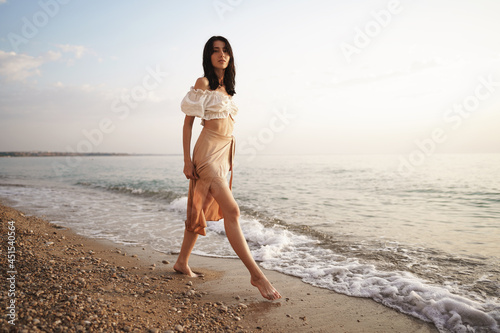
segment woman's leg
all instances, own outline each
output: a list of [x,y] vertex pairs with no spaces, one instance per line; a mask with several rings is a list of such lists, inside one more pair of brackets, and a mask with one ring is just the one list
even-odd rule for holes
[[242,261],[247,268],[251,276],[251,284],[258,288],[263,297],[272,300],[281,298],[279,292],[274,288],[260,269],[253,258],[250,251],[241,229],[239,222],[240,210],[227,184],[222,182],[214,182],[211,187],[210,192],[221,208],[224,219],[224,225],[227,237],[234,251]]
[[191,277],[197,277],[197,274],[193,273],[190,268],[188,264],[189,258],[192,251],[197,240],[198,234],[192,232],[185,229],[184,236],[180,252],[177,260],[173,268],[177,271],[187,275]]
[[[193,272],[190,268],[188,262],[190,256],[195,244],[198,237],[197,233],[185,229],[183,241],[179,255],[177,260],[173,267],[175,271],[182,273],[191,277],[196,277],[199,275]],[[214,199],[208,192],[203,207],[204,211],[211,203]]]

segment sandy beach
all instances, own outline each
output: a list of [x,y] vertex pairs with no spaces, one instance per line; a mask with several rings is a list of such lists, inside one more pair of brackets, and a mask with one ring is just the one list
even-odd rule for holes
[[1,296],[2,305],[1,332],[205,332],[438,332],[433,325],[397,312],[371,300],[349,297],[305,284],[297,278],[266,270],[266,274],[284,297],[280,301],[271,302],[263,299],[255,288],[250,285],[247,271],[239,260],[192,256],[191,267],[205,274],[203,278],[190,278],[174,273],[172,268],[176,256],[164,254],[147,247],[120,245],[105,240],[85,238],[67,229],[8,207],[0,204],[1,235],[2,239],[1,258],[3,278],[8,278],[7,289]]

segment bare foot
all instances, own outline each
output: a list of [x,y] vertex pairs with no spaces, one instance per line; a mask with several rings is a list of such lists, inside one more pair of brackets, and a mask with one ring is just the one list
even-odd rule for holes
[[260,292],[263,297],[269,300],[275,300],[281,298],[281,296],[279,292],[275,289],[267,279],[266,277],[262,277],[264,278],[256,279],[251,278],[251,284],[259,289]]
[[190,277],[200,277],[204,275],[202,274],[193,272],[188,265],[186,265],[184,266],[177,263],[175,263],[173,268],[177,273],[186,275]]

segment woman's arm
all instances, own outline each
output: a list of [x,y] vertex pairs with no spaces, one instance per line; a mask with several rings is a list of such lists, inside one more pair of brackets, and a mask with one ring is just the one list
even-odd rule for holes
[[187,179],[199,179],[197,174],[191,158],[190,150],[192,133],[192,127],[194,122],[195,116],[185,116],[183,128],[183,142],[184,164],[184,173]]
[[[192,133],[192,128],[195,117],[186,115],[185,118],[183,128],[183,142],[184,164],[184,173],[187,179],[197,179],[199,178],[196,172],[195,168],[191,159],[190,150],[191,141]],[[195,89],[207,90],[209,87],[209,83],[207,77],[199,77],[194,86]]]

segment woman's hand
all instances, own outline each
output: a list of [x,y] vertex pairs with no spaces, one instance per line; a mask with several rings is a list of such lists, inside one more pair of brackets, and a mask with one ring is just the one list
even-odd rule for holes
[[184,165],[184,171],[183,171],[187,179],[191,179],[195,180],[199,178],[198,173],[197,175],[196,170],[192,161],[186,161]]

